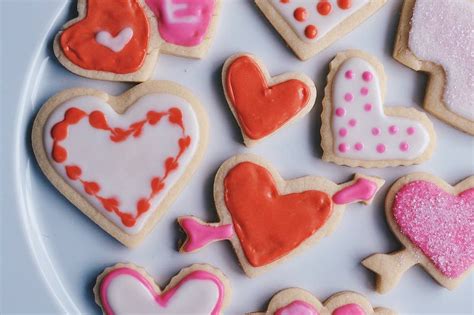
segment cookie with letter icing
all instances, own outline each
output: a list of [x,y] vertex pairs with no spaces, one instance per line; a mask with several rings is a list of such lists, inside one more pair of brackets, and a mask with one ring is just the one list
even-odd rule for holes
[[385,4],[387,0],[255,0],[256,4],[265,16],[294,52],[301,60],[307,60],[331,45],[340,38],[346,35],[376,12]]
[[248,54],[236,54],[228,59],[223,66],[222,81],[226,98],[230,108],[239,125],[246,145],[250,146],[276,132],[281,128],[309,112],[315,103],[316,97],[316,88],[312,80],[304,74],[298,73],[285,73],[274,77],[270,76],[265,67],[256,57]]
[[374,57],[364,52],[355,50],[350,50],[338,54],[330,65],[330,71],[323,101],[321,136],[321,145],[324,152],[322,159],[336,164],[354,167],[359,166],[369,168],[419,164],[432,156],[436,143],[436,135],[432,124],[426,114],[412,108],[400,107],[384,107],[386,78],[382,64]]
[[474,262],[474,176],[469,177],[453,187],[437,177],[426,173],[414,173],[401,178],[393,184],[386,197],[385,206],[386,215],[390,228],[405,248],[390,254],[376,254],[369,257],[362,262],[364,266],[376,273],[376,288],[378,292],[384,293],[396,286],[404,272],[413,266],[419,264],[441,285],[449,289],[454,289],[472,270]]
[[430,0],[405,0],[403,7],[393,55],[395,59],[414,70],[427,73],[429,77],[424,103],[424,107],[427,111],[456,128],[474,136],[474,102],[473,98],[474,76],[474,48],[472,44],[474,40],[474,1],[466,0],[434,1]]
[[299,288],[291,288],[280,291],[273,296],[268,305],[266,312],[261,312],[249,313],[249,315],[339,315],[396,315],[397,313],[388,309],[379,307],[373,308],[370,302],[362,295],[358,293],[350,291],[344,291],[334,294],[323,302],[321,302],[313,295],[307,291]]
[[40,167],[51,182],[64,196],[99,226],[125,245],[131,247],[138,245],[151,230],[193,174],[204,153],[208,136],[207,117],[198,100],[187,90],[181,86],[167,81],[149,81],[136,86],[120,96],[111,96],[101,91],[90,89],[74,89],[66,90],[50,98],[40,110],[34,123],[32,134],[32,142],[35,155]]
[[96,303],[100,306],[105,315],[122,314],[202,314],[217,315],[222,314],[224,308],[230,302],[231,290],[229,282],[221,271],[209,265],[201,264],[196,264],[181,270],[177,275],[172,278],[167,286],[162,290],[148,274],[143,269],[132,264],[117,264],[104,270],[98,277],[93,289]]
[[122,81],[146,81],[151,75],[160,53],[170,54],[195,58],[202,58],[207,51],[215,31],[220,4],[220,0],[77,0],[78,17],[66,23],[54,40],[54,52],[58,59],[68,70],[79,75],[95,79]]
[[382,179],[356,174],[353,180],[339,185],[322,177],[305,177],[287,181],[282,178],[275,169],[259,157],[252,155],[237,155],[225,161],[216,174],[214,185],[214,198],[217,211],[220,219],[220,223],[206,223],[192,216],[179,217],[178,222],[187,235],[187,239],[180,248],[180,252],[194,252],[212,242],[222,240],[230,240],[234,248],[241,265],[247,275],[252,277],[287,258],[296,251],[307,248],[332,232],[340,220],[347,205],[355,202],[370,203],[383,183]]

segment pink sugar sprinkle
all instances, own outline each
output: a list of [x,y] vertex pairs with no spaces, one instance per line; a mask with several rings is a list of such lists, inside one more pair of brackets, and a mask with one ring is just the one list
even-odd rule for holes
[[378,136],[381,132],[380,128],[374,127],[371,131],[374,136]]
[[433,263],[440,272],[450,278],[456,278],[460,276],[474,264],[474,188],[470,188],[457,196],[450,194],[429,181],[417,180],[404,185],[396,194],[392,208],[393,214],[402,234],[406,235],[414,245],[418,247]]
[[411,127],[407,128],[407,134],[409,135],[413,135],[415,133],[415,129],[414,127]]
[[372,104],[368,103],[364,105],[364,109],[367,113],[368,112],[372,110]]
[[369,91],[370,90],[366,87],[362,87],[360,91],[361,95],[365,96],[368,95]]
[[338,148],[340,152],[344,153],[348,151],[350,149],[349,145],[345,143],[341,143]]
[[364,71],[366,72],[363,72],[362,77],[364,81],[369,82],[372,80],[373,76],[374,75],[370,72],[368,71]]
[[352,79],[354,76],[354,72],[351,70],[347,70],[349,71],[346,71],[345,75],[346,79]]
[[355,127],[357,124],[357,120],[355,119],[350,119],[348,123],[351,127]]
[[338,117],[342,117],[344,116],[346,112],[344,108],[338,107],[340,108],[337,108],[335,112]]
[[354,97],[352,93],[346,93],[344,97],[345,101],[350,102],[352,101]]
[[386,146],[383,144],[378,144],[376,148],[377,152],[382,154],[383,153],[386,151]]
[[347,134],[347,130],[346,128],[342,128],[339,130],[339,134],[341,137],[345,137]]

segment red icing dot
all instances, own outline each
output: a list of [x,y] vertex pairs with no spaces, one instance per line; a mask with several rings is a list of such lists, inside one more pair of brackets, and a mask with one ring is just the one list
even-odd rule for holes
[[381,132],[380,128],[374,127],[371,131],[374,136],[378,136]]
[[338,0],[337,2],[339,7],[342,9],[349,9],[352,5],[352,0]]
[[347,130],[346,128],[342,128],[339,130],[339,134],[341,137],[345,137],[347,134]]
[[401,142],[399,147],[401,151],[406,152],[404,151],[408,151],[409,147],[408,143],[404,142]]
[[317,10],[321,15],[325,16],[331,13],[332,9],[332,7],[331,3],[325,0],[321,1],[320,1],[317,6]]
[[355,148],[357,151],[361,151],[363,148],[364,147],[362,143],[359,142],[355,144]]
[[318,31],[316,27],[317,26],[312,25],[308,25],[305,29],[305,36],[310,39],[312,39],[316,38]]
[[297,21],[302,22],[306,20],[307,18],[307,13],[306,9],[302,7],[298,7],[294,12],[294,17]]
[[337,108],[335,112],[338,117],[343,117],[346,113],[345,109],[340,107],[338,108]]
[[366,112],[370,112],[372,109],[372,104],[368,103],[364,105],[364,109]]
[[107,123],[105,116],[102,112],[98,111],[93,111],[89,116],[89,122],[92,127],[99,129],[108,130],[110,129]]
[[280,0],[281,3],[285,4],[289,3],[289,0]]
[[52,154],[53,159],[58,163],[60,163],[64,162],[67,158],[67,151],[61,146],[57,144],[56,143],[53,147]]
[[350,148],[348,144],[344,143],[341,143],[338,147],[339,151],[343,153],[347,152]]
[[75,124],[81,120],[85,115],[86,117],[86,113],[81,110],[78,109],[73,107],[73,108],[68,109],[65,114],[65,121],[70,124]]
[[355,127],[357,123],[357,120],[355,119],[350,119],[349,122],[348,122],[351,127]]
[[384,153],[386,149],[386,146],[383,144],[378,144],[376,148],[377,152],[380,153]]
[[97,194],[100,190],[100,186],[95,182],[84,182],[83,185],[84,185],[84,189],[88,194],[93,195]]
[[66,122],[62,121],[54,125],[52,129],[51,130],[51,137],[56,141],[61,141],[65,139],[67,137],[68,133],[68,125]]
[[148,201],[149,200],[144,199],[140,199],[137,203],[137,212],[140,214],[145,212],[149,209],[150,205]]
[[66,173],[68,177],[72,180],[76,180],[81,176],[82,172],[80,167],[76,166],[66,166]]

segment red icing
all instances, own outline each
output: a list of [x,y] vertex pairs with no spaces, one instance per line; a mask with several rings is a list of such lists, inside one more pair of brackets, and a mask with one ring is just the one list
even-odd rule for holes
[[229,171],[224,180],[226,206],[232,217],[234,229],[239,239],[245,255],[250,264],[255,267],[264,266],[284,256],[290,252],[321,228],[325,224],[332,212],[332,204],[331,197],[324,192],[313,190],[284,195],[280,195],[270,172],[263,167],[250,162],[242,162]]
[[305,36],[310,39],[315,39],[318,33],[317,27],[314,25],[308,25],[305,29]]
[[324,16],[325,16],[331,13],[332,9],[332,5],[330,2],[326,1],[320,1],[317,6],[317,9],[318,13]]
[[294,12],[294,16],[296,20],[302,22],[306,20],[307,18],[307,13],[306,9],[302,7],[298,7]]
[[352,0],[338,0],[337,2],[339,7],[344,10],[347,9],[351,8],[352,4]]
[[[60,45],[63,52],[68,59],[76,65],[84,69],[111,72],[119,74],[123,74],[135,72],[142,66],[147,54],[149,33],[149,27],[146,15],[138,0],[88,0],[86,6],[87,12],[85,18],[69,26],[60,36]],[[106,46],[99,44],[96,40],[97,33],[101,31],[107,31],[113,36],[117,36],[121,31],[128,27],[132,28],[133,32],[133,37],[123,49],[119,52],[115,52]]]
[[133,123],[126,129],[110,127],[104,114],[100,111],[94,111],[88,114],[81,110],[76,108],[70,108],[65,112],[64,119],[53,126],[51,130],[51,136],[53,140],[52,155],[53,160],[58,163],[64,163],[67,159],[67,150],[59,144],[68,137],[68,128],[77,123],[86,116],[91,127],[110,133],[110,140],[115,143],[124,141],[131,137],[136,138],[140,137],[143,127],[147,124],[154,126],[159,122],[161,118],[167,116],[170,123],[178,125],[182,130],[183,135],[178,141],[180,149],[177,155],[172,157],[168,157],[165,161],[165,174],[161,177],[155,177],[151,180],[150,185],[151,191],[148,197],[137,200],[136,213],[134,216],[127,212],[120,211],[120,202],[114,197],[109,198],[100,195],[101,187],[99,183],[84,180],[81,176],[82,172],[80,166],[74,165],[65,165],[66,175],[73,181],[77,180],[81,182],[86,193],[93,196],[99,200],[104,208],[108,211],[113,212],[120,217],[122,222],[125,226],[130,227],[134,225],[139,217],[150,209],[150,202],[165,186],[165,181],[169,174],[178,167],[180,158],[189,146],[191,142],[191,137],[186,135],[182,119],[182,114],[179,109],[174,107],[165,112],[148,111],[145,119]]
[[299,80],[293,79],[268,87],[265,76],[262,72],[257,63],[248,56],[241,56],[234,60],[228,68],[225,83],[228,96],[231,101],[241,128],[248,137],[252,139],[260,139],[270,134],[276,130],[297,114],[308,102],[310,95],[310,88],[303,82]]

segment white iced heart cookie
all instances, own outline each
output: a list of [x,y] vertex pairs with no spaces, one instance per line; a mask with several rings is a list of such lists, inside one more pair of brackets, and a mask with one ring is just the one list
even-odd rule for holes
[[385,83],[385,77],[382,66],[371,56],[358,51],[348,51],[337,56],[332,63],[324,98],[322,115],[323,125],[321,130],[322,138],[322,145],[324,152],[323,159],[344,165],[368,167],[379,167],[415,164],[430,158],[434,145],[434,133],[432,125],[427,116],[413,109],[399,107],[383,108],[383,87]]
[[112,267],[105,269],[103,273],[98,276],[94,291],[97,303],[106,315],[119,314],[190,314],[215,315],[220,314],[227,303],[230,296],[230,286],[227,279],[219,270],[207,265],[193,265],[184,269],[170,281],[169,285],[162,291],[146,273],[143,269],[131,264],[118,264]]
[[474,49],[472,43],[474,39],[474,2],[470,0],[451,0],[448,4],[443,1],[421,0],[405,0],[402,12],[393,57],[414,70],[429,73],[430,77],[424,102],[425,109],[442,120],[469,134],[474,136],[474,103],[473,99],[474,77]]
[[121,96],[113,97],[99,91],[84,89],[66,90],[51,98],[40,110],[33,128],[33,146],[39,165],[50,180],[69,200],[105,230],[127,246],[135,246],[148,234],[195,169],[203,154],[207,138],[206,118],[197,100],[183,88],[169,82],[150,81],[133,88]]
[[97,33],[96,37],[96,41],[104,46],[108,47],[110,49],[115,52],[119,52],[129,43],[133,36],[133,29],[129,27],[122,29],[115,37],[111,35],[108,31],[101,31]]
[[350,32],[357,26],[363,22],[385,4],[386,0],[311,0],[293,0],[289,1],[283,0],[255,0],[256,4],[300,59],[305,60],[310,58],[322,50],[326,48],[339,38]]

